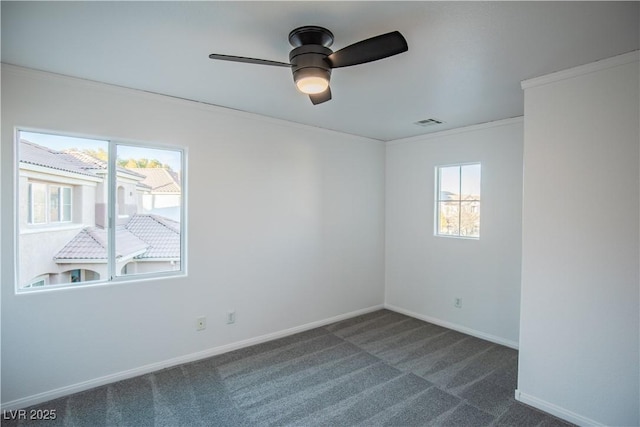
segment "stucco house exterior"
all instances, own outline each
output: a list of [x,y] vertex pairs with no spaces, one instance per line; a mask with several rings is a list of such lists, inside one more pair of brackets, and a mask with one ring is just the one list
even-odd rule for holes
[[144,176],[142,183],[150,188],[150,190],[142,194],[142,206],[145,212],[155,213],[170,218],[179,218],[179,210],[181,203],[181,178],[179,174],[169,169],[161,168],[127,168],[128,170],[136,172]]

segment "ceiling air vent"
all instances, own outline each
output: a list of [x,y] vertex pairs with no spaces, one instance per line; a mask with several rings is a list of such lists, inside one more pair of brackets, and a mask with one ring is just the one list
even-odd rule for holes
[[419,126],[426,127],[437,125],[444,123],[442,120],[435,119],[433,118],[429,118],[431,119],[426,119],[418,121],[413,124],[415,124]]

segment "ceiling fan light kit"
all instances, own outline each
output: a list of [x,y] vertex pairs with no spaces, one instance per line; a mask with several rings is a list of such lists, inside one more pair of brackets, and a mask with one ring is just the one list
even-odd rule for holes
[[322,27],[314,26],[304,26],[292,30],[289,34],[289,42],[294,48],[289,55],[289,63],[260,59],[217,54],[210,54],[209,58],[213,59],[285,67],[291,67],[295,84],[299,91],[309,95],[311,102],[315,105],[331,100],[331,92],[329,84],[332,69],[336,68],[356,65],[374,61],[398,54],[408,50],[407,42],[401,34],[397,31],[384,34],[361,41],[334,52],[328,47],[333,44],[334,36],[330,31]]
[[309,94],[318,94],[323,92],[329,87],[329,75],[319,75],[322,71],[305,69],[294,75],[294,79],[296,86],[302,93]]

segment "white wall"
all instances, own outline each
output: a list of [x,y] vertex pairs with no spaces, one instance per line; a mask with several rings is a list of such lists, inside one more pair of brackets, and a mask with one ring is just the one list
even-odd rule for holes
[[[384,297],[384,145],[380,142],[195,103],[38,72],[2,66],[2,189],[1,193],[2,231],[2,400],[4,408],[23,406],[107,381],[222,350],[263,338],[381,305]],[[14,295],[13,167],[13,130],[17,126],[102,137],[183,145],[188,149],[188,277]],[[225,325],[226,311],[235,308],[238,318],[234,325]],[[207,316],[207,330],[196,333],[196,317]]]
[[[478,336],[517,348],[519,317],[521,245],[522,155],[523,132],[522,119],[511,119],[387,143],[386,155],[386,303],[390,308]],[[434,236],[435,166],[480,161],[482,166],[481,189],[480,240],[469,240]],[[462,308],[455,308],[453,302],[456,297],[462,298]]]
[[524,179],[522,293],[518,391],[516,395],[520,400],[580,424],[639,425],[640,380],[639,305],[639,177],[639,89],[638,52],[525,82]]

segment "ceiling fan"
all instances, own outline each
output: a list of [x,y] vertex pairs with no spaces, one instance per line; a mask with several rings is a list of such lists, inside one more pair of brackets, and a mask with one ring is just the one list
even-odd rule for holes
[[406,40],[397,30],[360,41],[334,52],[328,47],[333,44],[334,36],[329,30],[318,26],[304,26],[292,30],[288,36],[289,42],[293,47],[289,55],[289,63],[246,57],[217,54],[210,54],[209,58],[213,59],[238,62],[285,67],[291,68],[295,84],[300,91],[308,95],[314,105],[322,103],[331,99],[331,92],[329,84],[332,69],[356,65],[379,60],[407,51],[408,47]]

